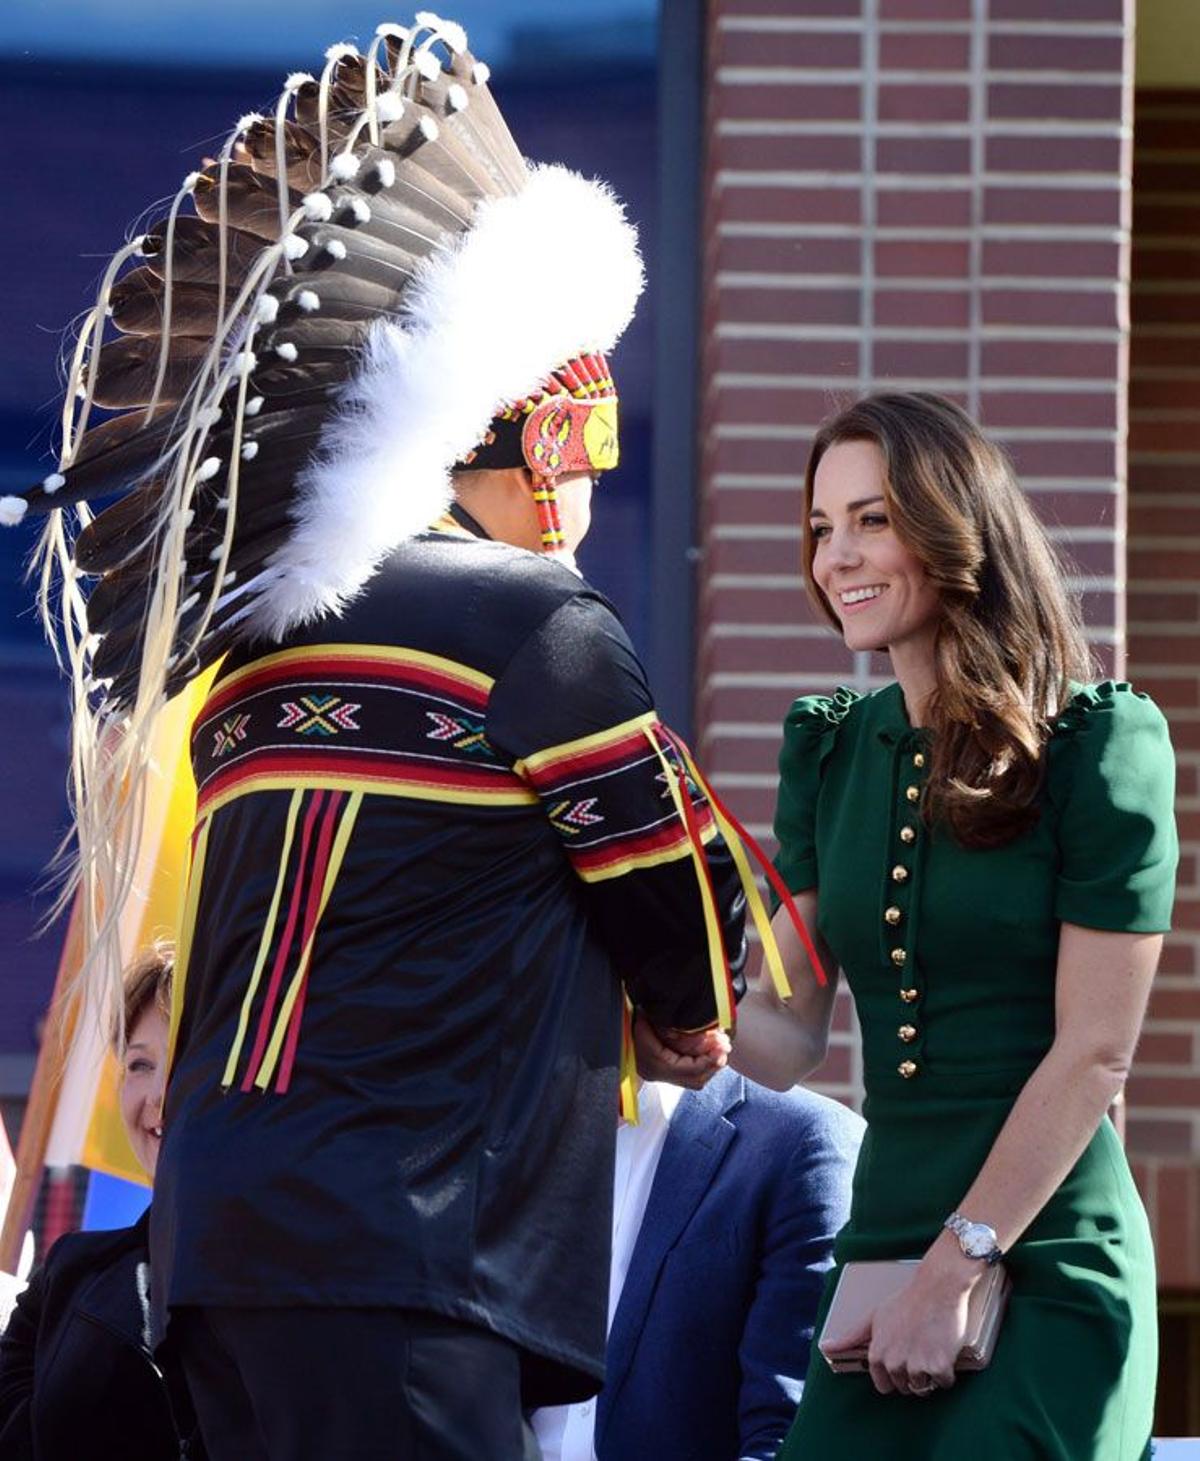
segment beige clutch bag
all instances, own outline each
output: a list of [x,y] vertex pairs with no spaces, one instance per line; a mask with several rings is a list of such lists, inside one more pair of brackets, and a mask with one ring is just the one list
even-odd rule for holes
[[[867,1370],[867,1346],[844,1349],[842,1339],[858,1332],[871,1312],[884,1300],[903,1290],[911,1282],[918,1260],[849,1262],[844,1266],[817,1346],[833,1372],[859,1372]],[[992,1357],[1011,1282],[1001,1263],[988,1268],[969,1297],[966,1339],[955,1365],[957,1371],[975,1371],[985,1368]]]

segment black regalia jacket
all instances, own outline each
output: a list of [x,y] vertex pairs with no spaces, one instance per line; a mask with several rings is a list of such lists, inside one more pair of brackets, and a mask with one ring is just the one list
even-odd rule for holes
[[400,547],[350,609],[270,651],[230,657],[193,729],[198,815],[180,964],[183,988],[153,1209],[151,1247],[159,1333],[172,1306],[394,1306],[431,1310],[497,1331],[522,1349],[526,1405],[567,1402],[595,1393],[603,1374],[623,990],[660,1027],[701,1028],[717,1016],[713,963],[736,986],[744,956],[740,881],[699,787],[689,780],[656,717],[644,673],[612,608],[563,565],[483,538],[456,509],[456,520]]

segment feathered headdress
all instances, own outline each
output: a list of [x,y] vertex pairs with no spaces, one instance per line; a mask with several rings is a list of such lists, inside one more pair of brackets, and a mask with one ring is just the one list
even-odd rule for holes
[[[113,925],[126,891],[149,733],[166,699],[243,637],[274,639],[345,604],[397,544],[427,527],[449,503],[451,470],[483,442],[495,417],[524,413],[545,424],[564,382],[552,372],[577,356],[601,363],[629,321],[643,280],[635,233],[609,189],[560,167],[526,165],[487,87],[488,68],[470,55],[462,27],[420,11],[412,28],[381,24],[365,56],[349,45],[331,47],[320,75],[292,74],[269,114],[242,117],[214,160],[186,178],[163,218],[113,256],[75,346],[63,410],[60,465],[27,494],[0,498],[0,522],[14,525],[30,513],[49,513],[38,551],[43,612],[64,651],[74,682],[73,800],[93,937]],[[605,393],[576,362],[577,401]],[[546,240],[569,228],[571,249],[548,263]],[[119,721],[122,735],[102,748],[101,731]],[[89,501],[123,494],[93,517]]]

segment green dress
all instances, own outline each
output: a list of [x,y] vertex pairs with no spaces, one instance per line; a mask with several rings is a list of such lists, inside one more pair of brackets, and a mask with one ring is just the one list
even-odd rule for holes
[[[1106,683],[1080,691],[1053,726],[1038,824],[998,850],[966,850],[919,818],[921,789],[927,771],[928,733],[910,727],[898,684],[861,698],[849,691],[798,700],[787,718],[776,825],[780,870],[792,891],[818,888],[818,926],[851,987],[861,1027],[868,1128],[856,1169],[850,1219],[838,1238],[821,1319],[843,1262],[922,1255],[979,1171],[1018,1093],[1054,1039],[1056,955],[1062,921],[1109,931],[1152,932],[1168,929],[1178,851],[1173,815],[1174,761],[1164,719],[1153,703],[1124,684]],[[1157,1358],[1155,1268],[1147,1221],[1115,1130],[1105,1118],[1074,1169],[1006,1258],[1014,1288],[991,1367],[928,1399],[878,1395],[866,1374],[832,1374],[814,1347],[802,1403],[777,1461],[1132,1461],[1149,1454]]]

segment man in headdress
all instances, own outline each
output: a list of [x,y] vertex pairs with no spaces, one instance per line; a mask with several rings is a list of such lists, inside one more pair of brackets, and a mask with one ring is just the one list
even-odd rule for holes
[[[178,1347],[214,1461],[411,1455],[505,1461],[523,1454],[520,1408],[585,1399],[603,1378],[614,1125],[624,992],[632,1008],[680,1051],[680,1076],[702,1080],[720,1061],[745,952],[740,848],[655,708],[642,668],[613,610],[572,567],[599,474],[617,463],[617,395],[605,357],[629,319],[642,281],[635,236],[608,190],[557,167],[526,167],[457,28],[424,14],[412,32],[384,26],[367,57],[335,47],[320,78],[290,77],[272,118],[244,118],[214,164],[187,180],[165,220],[116,258],[83,330],[60,469],[24,497],[0,500],[4,520],[135,487],[81,530],[70,559],[55,511],[43,547],[61,560],[77,705],[84,882],[106,866],[94,846],[121,847],[122,815],[161,699],[225,656],[192,738],[199,806],[176,986],[174,1052],[151,1232],[156,1328]],[[99,724],[124,717],[119,745],[100,748]],[[93,404],[126,413],[86,431]],[[101,575],[81,610],[80,572]],[[569,255],[543,246],[569,228]],[[106,314],[123,334],[100,347]]]

